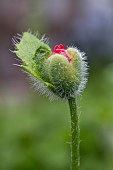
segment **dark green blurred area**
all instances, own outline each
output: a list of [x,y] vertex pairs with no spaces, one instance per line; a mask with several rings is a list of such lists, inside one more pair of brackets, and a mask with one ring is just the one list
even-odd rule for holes
[[[69,142],[71,141],[70,134],[70,118],[68,104],[65,102],[49,102],[48,100],[41,97],[36,97],[31,98],[31,101],[25,104],[7,105],[0,107],[0,170],[34,170],[38,169],[43,170],[68,170],[70,166],[70,146]],[[90,73],[89,80],[87,87],[83,94],[79,99],[79,110],[81,114],[80,120],[81,134],[81,144],[80,148],[81,160],[81,164],[80,169],[83,170],[112,170],[113,164],[112,157],[113,159],[113,103],[112,105],[113,97],[113,79],[112,75],[113,71],[113,65],[110,64],[100,69],[94,70],[96,71]]]
[[50,39],[50,45],[53,49],[54,45],[62,43],[66,46],[74,45],[85,51],[88,57],[89,73],[89,79],[85,91],[80,95],[78,100],[80,116],[80,126],[81,130],[80,143],[80,160],[81,158],[80,170],[113,170],[113,2],[110,0],[102,0],[98,1],[94,0],[90,1],[86,0],[36,0],[32,1],[28,0],[0,0],[0,170],[70,170],[70,144],[71,140],[70,131],[70,119],[68,103],[63,101],[58,101],[50,102],[47,98],[38,96],[38,92],[34,92],[32,85],[29,80],[26,79],[27,76],[21,72],[20,68],[12,65],[14,63],[20,63],[17,59],[8,49],[14,50],[11,40],[11,38],[18,33],[21,33],[25,31],[30,27],[33,31],[39,31],[40,34],[46,34]]

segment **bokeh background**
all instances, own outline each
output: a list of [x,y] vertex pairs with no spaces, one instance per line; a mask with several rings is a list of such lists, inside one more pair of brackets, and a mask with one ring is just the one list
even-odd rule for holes
[[69,142],[71,141],[70,132],[70,118],[68,104],[67,102],[58,101],[50,102],[44,97],[39,97],[38,92],[34,92],[32,86],[25,73],[24,75],[18,67],[13,65],[14,63],[18,63],[17,58],[8,49],[14,50],[11,39],[16,33],[20,33],[25,31],[29,28],[34,31],[38,31],[42,36],[45,32],[49,40],[52,48],[57,44],[61,43],[67,46],[73,45],[78,47],[87,54],[89,66],[89,81],[85,90],[79,98],[79,110],[81,114],[80,120],[81,134],[80,152],[81,156],[81,161],[80,170],[113,170],[113,0],[41,0],[0,0],[0,170],[70,170],[70,146]]

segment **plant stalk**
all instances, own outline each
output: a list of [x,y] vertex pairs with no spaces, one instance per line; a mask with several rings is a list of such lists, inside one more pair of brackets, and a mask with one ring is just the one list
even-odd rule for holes
[[77,109],[77,102],[75,98],[72,98],[68,99],[68,101],[70,109],[71,121],[71,134],[72,138],[71,147],[71,170],[78,170],[79,168],[79,142],[80,144],[79,139],[80,132],[79,127],[79,115]]

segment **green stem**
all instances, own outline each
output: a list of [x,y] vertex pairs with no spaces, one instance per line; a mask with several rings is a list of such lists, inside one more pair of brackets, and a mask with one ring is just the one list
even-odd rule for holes
[[80,132],[79,127],[79,115],[77,109],[77,105],[76,100],[75,98],[71,98],[69,99],[68,100],[70,109],[71,119],[71,133],[72,137],[71,152],[71,169],[74,170],[78,170],[79,168],[79,136]]

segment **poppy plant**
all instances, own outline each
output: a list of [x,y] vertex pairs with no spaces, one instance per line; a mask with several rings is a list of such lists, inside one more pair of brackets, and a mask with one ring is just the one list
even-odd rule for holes
[[26,72],[31,76],[37,89],[40,93],[41,94],[45,94],[50,100],[59,99],[63,99],[68,101],[70,110],[71,120],[71,134],[72,138],[71,147],[71,169],[74,170],[78,170],[79,166],[79,142],[80,144],[79,137],[80,133],[79,122],[79,113],[77,110],[77,97],[79,93],[83,90],[86,84],[87,80],[87,64],[85,54],[81,52],[77,48],[73,47],[69,47],[66,50],[62,44],[58,45],[55,46],[53,52],[47,43],[47,39],[43,36],[40,40],[36,35],[34,35],[30,32],[25,32],[21,35],[18,35],[12,39],[15,46],[15,50],[13,52],[21,59],[22,63],[20,66]]

